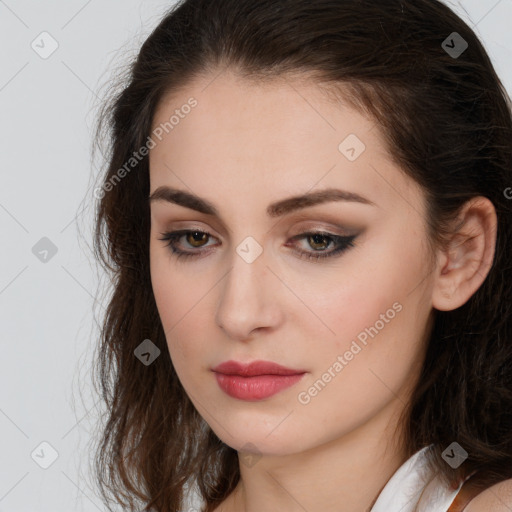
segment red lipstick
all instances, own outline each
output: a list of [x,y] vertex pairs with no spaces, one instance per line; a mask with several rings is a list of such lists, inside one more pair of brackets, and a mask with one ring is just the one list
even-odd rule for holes
[[291,386],[299,381],[307,371],[303,370],[287,368],[272,362],[266,361],[255,361],[249,364],[245,364],[234,361],[227,361],[213,368],[218,383],[221,389],[231,397],[247,401],[257,401],[270,397],[282,390]]

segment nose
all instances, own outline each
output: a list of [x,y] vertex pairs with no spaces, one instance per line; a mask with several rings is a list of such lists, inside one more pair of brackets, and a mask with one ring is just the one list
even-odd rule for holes
[[277,328],[282,320],[282,308],[279,302],[280,292],[279,288],[282,284],[268,267],[263,253],[253,263],[248,263],[235,252],[233,256],[232,266],[226,275],[222,283],[221,294],[216,314],[216,322],[230,338],[241,341],[246,341],[250,339],[251,333],[257,329],[271,330]]

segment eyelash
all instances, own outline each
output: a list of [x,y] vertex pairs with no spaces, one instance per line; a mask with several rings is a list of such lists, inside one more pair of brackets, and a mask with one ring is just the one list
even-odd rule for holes
[[[299,240],[303,238],[307,238],[313,236],[320,236],[329,239],[337,244],[338,248],[329,252],[321,251],[313,251],[317,254],[310,253],[306,251],[294,251],[299,254],[301,259],[314,260],[316,261],[332,257],[339,256],[347,250],[355,245],[354,241],[357,235],[347,236],[341,236],[321,231],[314,231],[312,232],[306,232],[296,236],[292,237],[292,240]],[[202,253],[207,252],[203,250],[188,252],[176,248],[177,242],[182,236],[193,233],[197,233],[211,237],[211,235],[205,231],[191,229],[193,230],[185,230],[161,233],[163,237],[158,240],[169,242],[165,245],[169,247],[172,254],[178,259],[182,258],[197,257]]]

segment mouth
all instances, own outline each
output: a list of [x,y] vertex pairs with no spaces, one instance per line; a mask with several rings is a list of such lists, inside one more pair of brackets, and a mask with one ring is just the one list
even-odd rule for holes
[[231,397],[246,401],[258,401],[272,396],[283,390],[292,386],[301,380],[305,374],[307,370],[288,368],[269,361],[256,361],[249,364],[245,364],[234,361],[227,361],[213,368],[217,382],[222,391]]

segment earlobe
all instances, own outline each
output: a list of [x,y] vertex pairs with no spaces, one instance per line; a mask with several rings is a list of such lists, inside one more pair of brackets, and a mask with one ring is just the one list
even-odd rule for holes
[[483,283],[492,266],[495,251],[497,224],[497,218],[494,206],[489,199],[479,196],[465,203],[457,219],[458,225],[447,247],[439,250],[432,299],[433,308],[443,311],[453,310],[465,304]]

